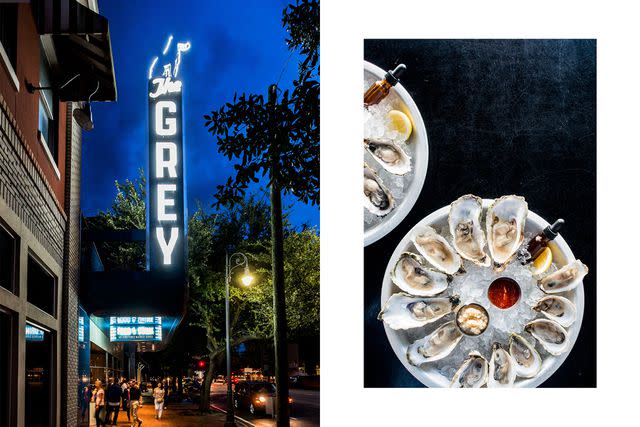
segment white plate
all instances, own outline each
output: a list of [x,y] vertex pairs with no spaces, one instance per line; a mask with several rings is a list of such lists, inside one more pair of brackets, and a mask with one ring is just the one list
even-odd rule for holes
[[[569,351],[557,356],[548,355],[544,358],[541,371],[536,377],[529,379],[517,378],[515,387],[537,387],[547,379],[561,366],[573,347],[579,333],[583,317],[584,307],[584,294],[582,281],[576,289],[562,294],[576,305],[577,311],[577,318],[574,324],[567,328],[570,342]],[[393,330],[385,324],[384,327],[389,341],[396,355],[408,371],[417,379],[428,387],[448,387],[451,380],[427,363],[419,367],[411,365],[407,362],[406,353],[408,347],[411,343],[408,338],[406,332]],[[392,294],[401,291],[391,282],[390,273],[401,253],[409,250],[415,252],[409,236],[419,228],[427,225],[440,229],[447,225],[450,206],[446,206],[427,216],[409,231],[401,241],[395,250],[387,266],[382,284],[381,299],[381,308]],[[554,262],[560,267],[576,259],[571,250],[562,237],[558,235],[549,245],[552,251]],[[533,212],[529,210],[525,226],[525,232],[537,233],[550,224]],[[486,210],[493,200],[483,199],[483,219],[486,214]]]
[[[398,105],[398,109],[408,115],[412,122],[413,130],[407,144],[412,161],[412,166],[414,173],[413,178],[401,201],[388,215],[372,224],[365,224],[364,235],[364,245],[368,246],[383,237],[395,228],[407,215],[415,203],[422,189],[426,176],[428,164],[428,143],[426,131],[421,115],[415,103],[407,91],[399,83],[391,89],[388,98]],[[380,68],[364,60],[364,81],[371,78],[382,79],[386,72]]]

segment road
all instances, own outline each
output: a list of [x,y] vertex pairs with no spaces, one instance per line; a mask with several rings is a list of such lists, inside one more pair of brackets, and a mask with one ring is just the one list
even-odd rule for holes
[[[320,392],[316,390],[308,390],[290,389],[290,395],[294,401],[291,408],[291,427],[315,427],[320,425]],[[235,413],[239,418],[236,422],[242,422],[244,426],[267,427],[275,426],[275,420],[264,416],[252,416],[247,410],[241,409]],[[215,409],[226,410],[226,384],[214,383],[212,387],[211,402]]]

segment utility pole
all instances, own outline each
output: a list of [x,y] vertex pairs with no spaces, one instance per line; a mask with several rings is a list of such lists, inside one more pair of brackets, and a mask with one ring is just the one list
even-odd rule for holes
[[280,131],[275,110],[277,106],[277,85],[273,84],[269,86],[268,101],[270,116],[270,125],[268,129],[268,137],[271,141],[271,178],[270,186],[271,220],[272,266],[274,309],[274,332],[275,366],[277,395],[276,402],[276,427],[289,427],[289,408],[288,365],[286,331],[286,315],[283,256],[283,233],[281,192],[279,180],[279,138],[283,137]]

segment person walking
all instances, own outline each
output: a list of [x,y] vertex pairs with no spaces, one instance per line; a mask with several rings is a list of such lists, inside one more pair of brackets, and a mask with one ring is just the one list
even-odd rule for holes
[[95,389],[94,394],[92,399],[95,404],[95,413],[96,427],[104,426],[108,425],[105,422],[105,394],[103,389],[101,380],[95,380]]
[[122,391],[120,386],[114,382],[114,378],[109,378],[109,384],[106,391],[106,403],[107,401],[106,410],[106,424],[116,425],[120,406],[121,404],[121,399]]
[[142,402],[141,393],[138,383],[134,380],[130,389],[130,409],[133,420],[131,427],[135,427],[135,423],[138,422],[138,427],[142,424],[143,420],[138,417],[138,410]]
[[160,382],[158,382],[156,387],[153,391],[153,395],[156,415],[155,418],[157,419],[161,419],[164,405],[165,392]]
[[86,384],[82,389],[81,394],[81,421],[85,421],[85,418],[87,414],[89,406],[92,396],[90,384]]
[[121,386],[122,394],[122,410],[126,412],[129,424],[131,420],[130,415],[130,393],[129,386],[126,380],[123,379]]

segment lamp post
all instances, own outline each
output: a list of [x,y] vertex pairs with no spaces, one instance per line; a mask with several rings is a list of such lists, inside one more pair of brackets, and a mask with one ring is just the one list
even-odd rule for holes
[[225,427],[235,427],[233,398],[231,374],[231,354],[230,331],[230,310],[229,306],[230,294],[229,290],[230,288],[231,275],[234,269],[244,266],[244,275],[241,280],[244,286],[249,286],[254,279],[250,274],[248,266],[248,261],[245,254],[239,252],[233,253],[230,257],[227,251],[225,253],[226,268],[225,275],[225,306],[226,340],[227,383],[227,413]]

